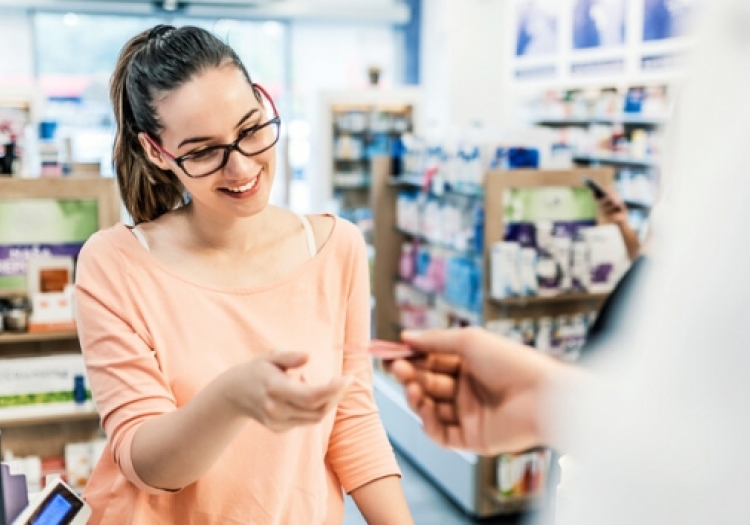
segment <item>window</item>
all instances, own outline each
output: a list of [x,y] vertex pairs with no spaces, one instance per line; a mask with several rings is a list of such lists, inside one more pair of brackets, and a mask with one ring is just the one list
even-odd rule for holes
[[248,68],[253,78],[264,85],[275,98],[282,98],[285,90],[285,25],[273,22],[257,22],[217,19],[176,18],[121,16],[82,14],[36,13],[34,21],[38,82],[48,99],[44,117],[58,122],[58,137],[71,137],[74,159],[81,161],[100,161],[104,172],[111,171],[111,152],[114,126],[109,97],[109,81],[122,46],[134,35],[159,23],[169,23],[176,26],[195,25],[211,31],[233,47]]

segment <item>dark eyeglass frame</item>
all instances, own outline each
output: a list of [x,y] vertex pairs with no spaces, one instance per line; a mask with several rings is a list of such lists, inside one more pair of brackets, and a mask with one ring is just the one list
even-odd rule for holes
[[[224,168],[228,162],[231,153],[234,149],[246,157],[250,157],[261,154],[276,145],[280,136],[280,129],[279,129],[273,142],[268,146],[258,151],[251,153],[245,153],[239,147],[239,143],[246,137],[247,132],[241,134],[233,143],[225,145],[216,145],[205,148],[199,152],[201,154],[211,150],[224,150],[224,155],[219,167],[207,173],[200,175],[192,175],[186,171],[183,165],[184,161],[188,160],[196,154],[192,152],[178,157],[169,152],[157,143],[158,142],[147,133],[144,133],[145,137],[149,143],[161,153],[174,163],[190,178],[202,178],[213,174]],[[274,113],[274,117],[264,123],[254,126],[250,131],[255,134],[262,129],[274,124],[280,127],[281,120],[274,102],[266,90],[259,84],[253,83],[252,87],[263,95],[268,100]]]

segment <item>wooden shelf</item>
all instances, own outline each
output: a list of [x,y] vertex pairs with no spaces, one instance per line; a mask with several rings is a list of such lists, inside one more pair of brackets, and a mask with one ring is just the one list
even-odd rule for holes
[[93,402],[89,401],[81,405],[71,402],[54,403],[23,406],[6,407],[0,408],[0,428],[26,426],[73,421],[94,420],[98,419],[99,415]]
[[[476,198],[480,198],[484,196],[484,187],[473,184],[468,184],[452,185],[446,182],[440,192],[431,187],[429,194],[439,197],[445,194],[452,194]],[[390,177],[388,181],[388,185],[395,186],[424,189],[425,182],[424,177],[418,174],[407,174],[396,177]]]
[[436,297],[437,293],[432,291],[425,290],[417,286],[411,282],[397,277],[394,281],[398,283],[404,285],[408,287],[412,290],[426,297],[430,300],[432,300]]
[[518,297],[501,298],[491,297],[490,300],[494,303],[500,306],[511,307],[522,307],[536,305],[541,305],[554,303],[591,302],[596,302],[603,301],[610,294],[606,293],[566,293],[553,296],[540,296]]
[[430,239],[419,233],[413,232],[396,227],[395,231],[401,234],[412,238],[422,243],[449,251],[462,256],[472,258],[480,257],[482,254],[470,249],[464,250],[446,243],[438,242]]
[[397,186],[417,188],[423,188],[425,182],[423,176],[418,174],[405,174],[403,175],[390,177],[388,180],[388,184],[393,186]]
[[602,153],[603,154],[584,155],[574,154],[572,159],[576,162],[581,162],[599,164],[626,165],[648,167],[658,167],[658,159],[652,157],[647,159],[636,159],[628,157]]
[[647,127],[658,127],[664,125],[666,121],[664,119],[644,117],[635,115],[629,115],[625,114],[620,116],[604,117],[574,118],[575,117],[563,118],[541,118],[534,121],[534,125],[545,126],[587,126],[593,124],[618,124]]
[[17,109],[24,111],[29,111],[31,106],[28,100],[19,99],[11,98],[0,98],[0,108],[4,108]]
[[649,203],[644,202],[628,200],[624,201],[625,206],[631,209],[646,210],[650,210],[654,205]]
[[65,331],[22,333],[15,333],[7,331],[0,333],[0,345],[6,344],[29,343],[44,341],[65,340],[73,340],[78,338],[77,331],[73,330]]
[[436,309],[447,312],[455,317],[469,322],[473,326],[483,326],[482,319],[482,315],[480,312],[472,311],[462,307],[453,304],[448,301],[441,295],[436,295],[435,304]]

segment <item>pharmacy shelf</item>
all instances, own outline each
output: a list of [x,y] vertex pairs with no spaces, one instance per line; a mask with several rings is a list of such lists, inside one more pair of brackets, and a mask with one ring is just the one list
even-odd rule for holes
[[509,297],[505,298],[489,297],[495,305],[506,307],[520,307],[558,303],[587,302],[600,302],[607,298],[608,293],[567,293],[550,296]]
[[658,167],[659,164],[658,159],[654,158],[644,159],[636,159],[628,157],[608,154],[582,155],[577,154],[572,156],[575,162],[594,164],[605,164],[631,166],[638,166],[652,168]]
[[333,182],[333,186],[334,190],[349,189],[369,189],[370,185],[370,178],[368,177],[349,178],[345,177],[334,177]]
[[482,254],[470,249],[467,250],[459,248],[449,244],[432,240],[422,234],[396,227],[395,231],[405,236],[413,238],[414,240],[427,245],[446,250],[465,257],[473,258],[480,257]]
[[6,344],[27,343],[58,340],[74,340],[78,338],[77,331],[73,330],[68,331],[62,331],[13,333],[8,331],[0,333],[0,345]]
[[[445,183],[441,192],[432,187],[430,191],[431,195],[440,196],[447,194],[461,195],[468,197],[481,198],[484,194],[484,188],[478,185],[469,183],[456,183],[458,184]],[[396,186],[424,189],[425,180],[423,176],[416,174],[409,174],[396,177],[392,177],[388,180],[389,185]]]
[[533,124],[541,126],[586,126],[594,124],[618,124],[647,127],[658,127],[662,126],[666,123],[665,119],[644,117],[633,115],[620,115],[622,116],[604,117],[574,118],[543,118],[535,120]]
[[417,286],[412,282],[403,279],[397,276],[394,280],[398,283],[406,286],[418,293],[426,297],[429,301],[433,301],[437,295],[436,292],[426,290],[421,288]]
[[33,405],[6,407],[0,408],[0,428],[4,429],[9,427],[13,427],[84,420],[94,420],[100,418],[95,406],[91,401],[81,404],[77,404],[72,401]]
[[627,208],[641,210],[650,210],[654,204],[645,202],[629,200],[627,199],[623,201]]
[[401,186],[406,187],[423,188],[424,184],[424,177],[419,174],[404,174],[396,177],[392,177],[388,179],[388,184],[394,186]]
[[483,326],[481,313],[467,309],[463,307],[453,304],[440,295],[436,295],[435,300],[435,308],[442,311],[446,312],[455,317],[468,321],[471,326]]

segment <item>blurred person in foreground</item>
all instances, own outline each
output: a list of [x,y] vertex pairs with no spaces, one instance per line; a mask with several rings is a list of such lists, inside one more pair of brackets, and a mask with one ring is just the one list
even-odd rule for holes
[[661,201],[650,264],[637,280],[638,304],[632,302],[631,291],[624,291],[616,328],[597,343],[608,351],[593,358],[587,371],[560,363],[478,329],[405,334],[402,339],[420,352],[417,360],[392,362],[391,370],[406,386],[409,402],[423,420],[425,431],[442,445],[470,449],[486,454],[517,451],[539,444],[552,445],[575,458],[579,471],[565,491],[570,495],[559,521],[579,525],[749,524],[750,458],[743,450],[750,439],[750,353],[746,352],[750,331],[746,321],[750,282],[746,270],[750,262],[750,249],[744,239],[745,225],[750,222],[750,208],[746,204],[750,181],[745,172],[750,160],[746,144],[750,129],[750,106],[746,102],[750,80],[750,1],[726,0],[704,4],[701,21],[704,25],[692,57],[694,68],[682,94],[679,121],[672,123],[673,142],[665,171],[671,172],[668,200]]

